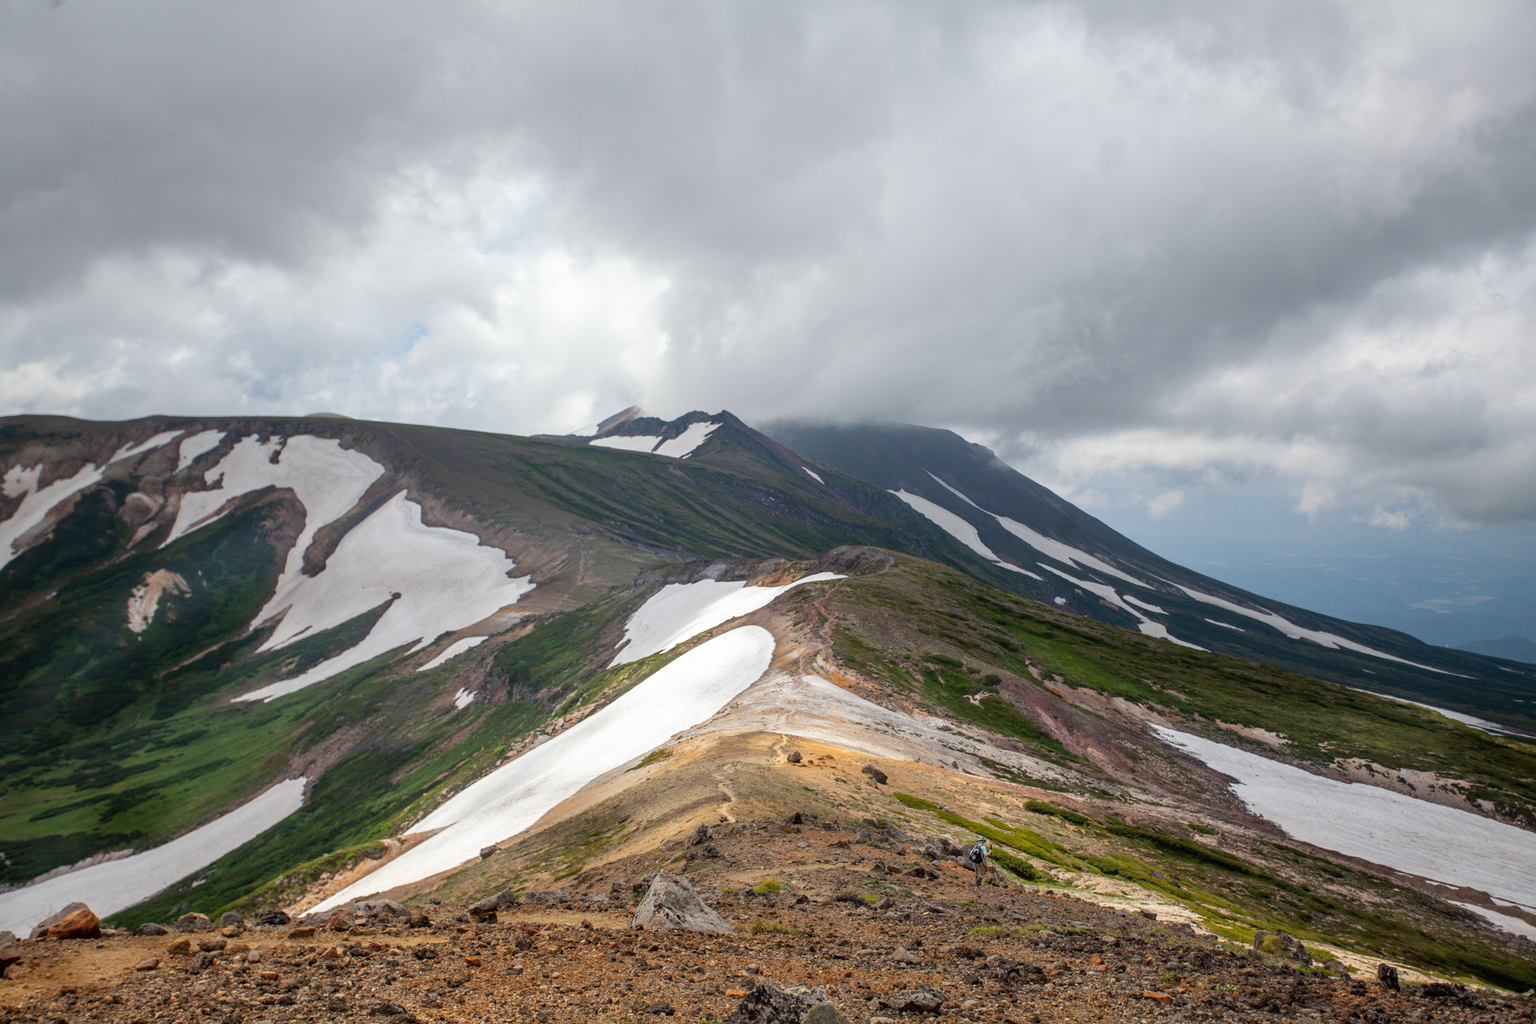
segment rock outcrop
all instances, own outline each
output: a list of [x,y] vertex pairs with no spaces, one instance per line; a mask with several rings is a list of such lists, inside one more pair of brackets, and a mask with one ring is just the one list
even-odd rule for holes
[[703,901],[685,877],[657,872],[645,897],[630,922],[630,927],[650,930],[730,933],[732,927]]

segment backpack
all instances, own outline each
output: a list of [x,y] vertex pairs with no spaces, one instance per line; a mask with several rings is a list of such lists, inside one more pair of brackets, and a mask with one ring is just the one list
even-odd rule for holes
[[981,843],[977,843],[969,850],[968,859],[975,864],[980,864],[984,862],[985,856],[985,850]]

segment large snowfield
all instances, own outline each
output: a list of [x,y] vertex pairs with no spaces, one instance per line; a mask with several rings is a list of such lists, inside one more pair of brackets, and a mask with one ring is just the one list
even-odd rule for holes
[[588,445],[619,450],[660,455],[680,459],[688,457],[722,424],[715,422],[699,422],[691,424],[676,438],[664,441],[660,436],[631,435],[627,436],[614,436],[589,440]]
[[720,582],[705,580],[687,584],[668,584],[645,602],[631,617],[626,625],[620,651],[610,663],[610,667],[635,661],[666,650],[720,624],[762,608],[787,591],[802,584],[844,578],[838,574],[824,572],[807,576],[787,585],[775,587],[748,587],[745,582]]
[[763,627],[743,626],[712,639],[672,661],[600,711],[467,787],[415,826],[415,832],[443,830],[317,906],[318,912],[448,870],[476,857],[480,849],[521,832],[594,779],[658,747],[675,734],[715,715],[769,669],[775,645],[773,635]]
[[412,653],[428,645],[445,632],[469,626],[512,604],[534,587],[530,577],[508,578],[514,562],[499,549],[481,544],[475,534],[422,524],[420,506],[408,500],[401,491],[343,537],[321,573],[312,577],[300,575],[289,588],[278,590],[287,602],[285,618],[260,650],[278,649],[302,637],[332,628],[388,601],[390,605],[362,642],[294,677],[238,696],[236,701],[270,700],[322,681],[405,644],[413,644]]
[[1536,834],[1466,811],[1431,803],[1363,783],[1343,783],[1200,737],[1153,725],[1153,732],[1218,771],[1237,780],[1230,788],[1254,812],[1274,822],[1297,840],[1447,884],[1478,889],[1503,902],[1536,911]]
[[278,783],[238,808],[160,847],[65,873],[0,895],[0,928],[25,937],[33,927],[71,902],[82,901],[103,918],[139,903],[260,835],[301,807],[308,778],[301,777]]

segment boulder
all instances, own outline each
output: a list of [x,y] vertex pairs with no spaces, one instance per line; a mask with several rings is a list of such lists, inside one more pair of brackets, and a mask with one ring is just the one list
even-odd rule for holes
[[731,933],[732,927],[703,901],[686,878],[658,872],[645,897],[630,922],[630,927],[662,931],[679,930],[697,932]]
[[1310,967],[1313,963],[1310,954],[1301,942],[1283,931],[1270,932],[1261,930],[1255,933],[1253,948],[1257,951],[1287,958],[1295,961],[1306,967]]
[[20,944],[16,936],[12,932],[8,931],[0,931],[0,976],[3,976],[5,969],[22,959],[22,952]]
[[154,922],[146,922],[135,928],[133,934],[137,936],[157,936],[167,934],[169,930],[164,925]]
[[357,900],[352,906],[357,919],[366,919],[373,924],[386,924],[396,921],[408,922],[412,912],[398,901],[387,899]]
[[787,757],[787,762],[794,764],[798,764],[802,763],[803,758],[800,752],[797,750],[791,752]]
[[222,914],[218,923],[220,928],[234,928],[238,930],[243,930],[246,926],[246,922],[242,915],[236,912],[230,911]]
[[209,918],[200,913],[187,913],[179,917],[173,926],[174,931],[183,933],[192,932],[204,932],[214,930],[214,924]]
[[944,1003],[944,997],[940,992],[924,989],[916,989],[901,992],[881,1000],[882,1004],[895,1011],[905,1013],[937,1013]]
[[689,841],[689,845],[696,846],[708,842],[712,837],[712,832],[711,827],[707,824],[700,824],[695,830]]
[[824,989],[808,989],[803,985],[781,990],[767,981],[758,980],[723,1024],[847,1024],[847,1020],[827,998]]
[[518,902],[518,898],[509,888],[500,892],[482,899],[468,906],[468,915],[477,922],[495,922],[497,918],[497,912],[502,908],[514,906]]
[[287,913],[280,909],[272,908],[264,911],[257,917],[257,925],[264,927],[278,927],[290,925],[292,919]]
[[76,902],[68,905],[60,911],[39,924],[33,931],[29,937],[60,940],[69,939],[92,939],[101,937],[100,923],[97,915],[84,903]]
[[870,776],[874,783],[878,785],[883,785],[887,783],[888,777],[884,772],[872,765],[865,765],[861,770],[863,774]]
[[330,914],[325,923],[327,929],[333,931],[346,931],[353,927],[355,920],[355,916],[351,910],[346,908],[337,908]]
[[1385,989],[1396,991],[1400,991],[1400,984],[1398,972],[1395,966],[1385,963],[1378,963],[1377,978],[1379,984]]
[[421,928],[426,928],[431,926],[431,921],[428,915],[421,908],[411,907],[409,911],[410,918],[409,923],[409,927],[414,929]]
[[487,859],[499,851],[499,847],[495,845],[490,845],[481,849],[479,853],[481,859]]

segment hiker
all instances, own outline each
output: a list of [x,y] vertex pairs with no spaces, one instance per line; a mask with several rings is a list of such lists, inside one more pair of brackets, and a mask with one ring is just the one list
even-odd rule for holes
[[984,877],[988,869],[988,864],[991,853],[991,846],[988,840],[982,836],[978,836],[976,842],[967,853],[967,861],[975,872],[975,883],[978,887],[982,885]]

